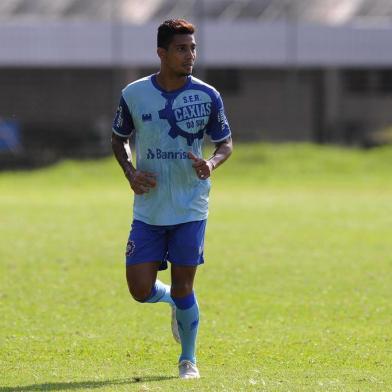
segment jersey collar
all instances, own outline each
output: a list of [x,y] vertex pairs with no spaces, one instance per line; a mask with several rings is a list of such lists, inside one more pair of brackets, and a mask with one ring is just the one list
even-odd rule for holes
[[189,86],[191,82],[192,77],[191,75],[187,76],[187,79],[185,85],[180,88],[175,90],[169,91],[169,92],[161,88],[156,79],[157,78],[157,74],[154,74],[150,76],[150,79],[154,87],[163,93],[168,94],[177,94],[187,89]]

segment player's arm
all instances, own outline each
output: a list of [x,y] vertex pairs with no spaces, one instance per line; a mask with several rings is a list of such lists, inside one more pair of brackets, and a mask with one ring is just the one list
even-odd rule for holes
[[230,129],[224,110],[223,102],[218,92],[215,92],[212,103],[211,114],[207,127],[207,132],[215,146],[215,150],[212,156],[207,160],[196,157],[191,151],[188,156],[194,161],[192,165],[194,167],[196,174],[200,179],[204,180],[210,177],[213,170],[214,170],[228,159],[232,152],[233,146]]
[[128,143],[128,138],[121,137],[113,132],[111,141],[112,147],[113,152],[118,162],[123,170],[126,177],[132,189],[136,194],[140,195],[149,192],[150,188],[156,187],[156,176],[152,173],[141,171],[136,170],[132,163],[130,150],[127,151],[126,146]]
[[149,192],[150,188],[155,187],[156,183],[155,175],[151,173],[139,171],[133,166],[130,148],[127,152],[128,139],[134,129],[133,121],[128,106],[123,97],[121,97],[120,101],[113,124],[113,129],[111,141],[113,152],[125,175],[133,191],[138,195]]
[[113,132],[112,134],[111,141],[112,150],[127,179],[131,181],[134,174],[136,170],[132,163],[132,158],[129,148],[127,152],[126,146],[129,140],[127,137],[123,137],[118,135]]
[[207,160],[200,158],[196,156],[191,152],[189,152],[189,158],[193,160],[192,166],[194,167],[196,174],[200,179],[204,180],[210,177],[213,170],[214,170],[228,159],[231,154],[233,149],[233,145],[231,137],[229,137],[222,141],[215,143],[215,150],[211,157]]
[[233,149],[233,144],[232,139],[233,138],[229,137],[228,138],[222,141],[215,143],[215,150],[211,157],[208,160],[209,164],[213,167],[211,171],[215,169],[223,163],[229,158],[232,153]]

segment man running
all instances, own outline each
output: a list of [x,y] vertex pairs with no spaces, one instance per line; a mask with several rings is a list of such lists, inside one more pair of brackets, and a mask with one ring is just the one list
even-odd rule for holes
[[[161,64],[159,72],[135,81],[124,88],[113,124],[112,143],[113,151],[134,193],[133,221],[126,249],[126,277],[130,293],[136,301],[147,303],[167,302],[172,308],[172,327],[174,337],[181,342],[181,354],[179,358],[179,376],[184,379],[200,377],[196,364],[195,345],[199,322],[199,308],[193,288],[197,266],[204,263],[203,253],[211,173],[229,157],[232,151],[231,133],[225,114],[221,97],[213,87],[191,76],[196,56],[195,27],[184,19],[166,20],[158,29],[157,51]],[[217,148],[209,159],[202,158],[202,144],[206,133]],[[131,133],[135,133],[136,167],[127,155],[126,146]],[[167,268],[168,260],[171,264],[171,287],[156,279],[158,271]]]

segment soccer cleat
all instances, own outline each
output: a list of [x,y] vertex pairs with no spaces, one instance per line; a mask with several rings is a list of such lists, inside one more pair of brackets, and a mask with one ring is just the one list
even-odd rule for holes
[[179,364],[179,377],[182,379],[199,379],[200,375],[198,370],[195,364],[188,360],[182,360]]
[[171,312],[172,310],[171,319],[171,325],[172,333],[174,340],[178,343],[180,343],[181,342],[179,333],[177,320],[176,317],[176,309],[175,305],[171,305]]

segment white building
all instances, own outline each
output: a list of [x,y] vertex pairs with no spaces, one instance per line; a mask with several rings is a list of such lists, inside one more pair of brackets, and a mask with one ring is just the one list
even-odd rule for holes
[[76,145],[106,146],[114,109],[122,86],[144,74],[156,71],[159,65],[155,50],[157,26],[166,18],[185,17],[198,26],[198,74],[221,90],[235,139],[286,140],[305,140],[321,142],[365,143],[373,137],[371,133],[392,125],[392,1],[385,0],[142,0],[1,0],[0,5],[0,117],[18,120],[22,128],[25,144],[33,146],[45,143],[74,151]]

